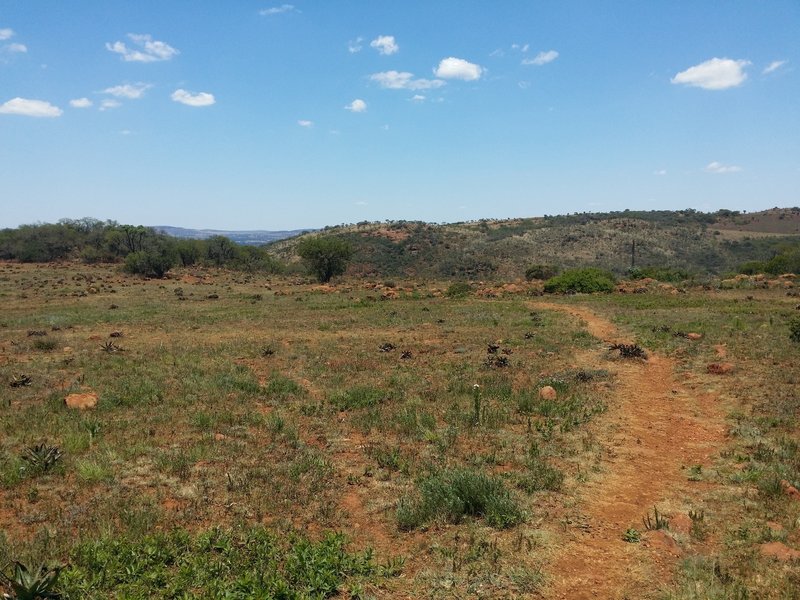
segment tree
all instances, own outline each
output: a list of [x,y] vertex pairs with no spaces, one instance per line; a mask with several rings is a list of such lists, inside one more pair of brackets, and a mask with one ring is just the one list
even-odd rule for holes
[[307,264],[310,270],[320,282],[328,282],[333,277],[344,273],[353,253],[352,248],[348,242],[340,238],[332,236],[316,236],[303,239],[297,244],[297,253]]

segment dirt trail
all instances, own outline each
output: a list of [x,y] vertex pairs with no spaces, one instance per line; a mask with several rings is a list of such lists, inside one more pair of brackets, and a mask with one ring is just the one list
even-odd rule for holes
[[[597,436],[605,451],[603,471],[582,488],[577,507],[579,527],[570,527],[564,541],[558,546],[548,569],[550,584],[546,598],[577,600],[588,598],[645,598],[656,591],[657,583],[667,581],[681,550],[674,540],[660,532],[648,532],[641,544],[626,543],[621,536],[631,526],[642,532],[642,517],[656,505],[661,509],[684,512],[699,497],[703,484],[689,482],[687,468],[696,464],[708,464],[710,457],[723,442],[724,422],[719,408],[711,396],[700,396],[684,387],[670,359],[649,352],[648,361],[608,361],[605,349],[591,349],[575,356],[578,365],[590,368],[606,368],[615,372],[616,382],[608,402],[608,411],[597,423]],[[536,302],[533,308],[567,312],[585,321],[589,332],[604,342],[627,342],[614,325],[585,308]]]

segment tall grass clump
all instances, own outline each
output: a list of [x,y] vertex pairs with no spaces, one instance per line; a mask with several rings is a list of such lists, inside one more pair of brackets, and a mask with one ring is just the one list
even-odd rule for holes
[[484,474],[463,468],[439,471],[418,482],[417,495],[402,497],[397,508],[397,517],[398,527],[402,530],[411,530],[438,519],[457,524],[467,516],[483,517],[490,526],[500,529],[511,527],[521,522],[524,517],[523,512],[501,480]]

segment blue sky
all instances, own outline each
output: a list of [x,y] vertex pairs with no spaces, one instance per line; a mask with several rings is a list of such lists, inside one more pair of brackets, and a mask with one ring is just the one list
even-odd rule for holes
[[274,229],[314,227],[367,220],[402,219],[441,222],[625,209],[759,209],[800,204],[800,3],[796,0],[746,1],[380,1],[257,2],[0,0],[0,227],[88,216],[127,223],[229,229]]

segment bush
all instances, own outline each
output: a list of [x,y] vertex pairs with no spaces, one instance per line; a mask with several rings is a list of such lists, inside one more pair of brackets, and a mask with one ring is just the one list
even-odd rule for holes
[[569,270],[548,280],[544,286],[544,290],[549,293],[563,293],[567,294],[576,293],[584,293],[609,292],[613,290],[615,282],[613,274],[607,271],[596,268],[582,268]]
[[345,240],[332,236],[313,236],[301,240],[297,246],[297,253],[307,264],[310,271],[323,283],[330,281],[334,277],[344,273],[353,253],[351,245]]
[[790,340],[797,343],[800,343],[800,317],[793,317],[789,322]]
[[559,267],[552,265],[537,264],[531,266],[526,269],[525,276],[527,281],[536,280],[547,280],[557,275],[559,271]]
[[463,298],[471,293],[471,287],[468,283],[464,282],[456,282],[451,284],[445,292],[445,295],[449,298]]
[[666,282],[677,283],[690,278],[690,274],[684,270],[672,267],[644,267],[640,268],[633,268],[629,270],[628,274],[631,279],[639,279],[650,278],[662,282]]
[[466,516],[483,517],[490,526],[497,528],[507,528],[522,522],[524,514],[500,479],[465,469],[455,470],[444,470],[434,474],[418,483],[418,497],[414,498],[405,497],[400,500],[396,513],[398,525],[401,530],[411,530],[435,519],[443,519],[451,523],[458,523]]
[[146,277],[161,278],[177,263],[177,255],[173,246],[165,243],[143,250],[132,252],[125,257],[124,270],[129,273],[142,275]]

